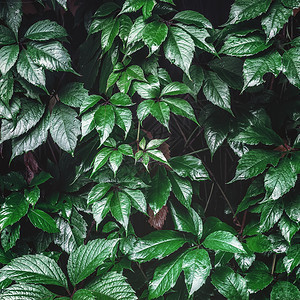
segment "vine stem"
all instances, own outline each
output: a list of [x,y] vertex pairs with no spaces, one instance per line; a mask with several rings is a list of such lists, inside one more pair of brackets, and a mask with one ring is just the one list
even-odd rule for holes
[[136,140],[137,144],[137,151],[139,151],[139,145],[140,133],[140,129],[141,125],[139,120],[138,123],[137,136]]
[[207,209],[212,196],[215,184],[213,181],[212,185],[208,199],[205,207],[204,212],[205,213]]
[[202,148],[204,149],[200,149],[189,153],[183,155],[191,155],[196,154],[202,152],[208,151],[210,149],[208,148]]
[[95,224],[95,220],[93,220],[89,229],[87,233],[86,237],[84,241],[84,245],[85,244],[87,243],[91,233],[92,229]]
[[277,254],[275,252],[273,255],[273,259],[272,266],[271,275],[273,275],[275,269],[276,257]]

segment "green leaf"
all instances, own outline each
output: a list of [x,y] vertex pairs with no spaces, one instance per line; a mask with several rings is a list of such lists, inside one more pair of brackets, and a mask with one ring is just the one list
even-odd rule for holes
[[188,209],[176,203],[172,202],[170,204],[171,214],[175,228],[175,229],[180,231],[189,232],[195,235],[199,239],[200,239],[202,235],[203,227],[202,221],[200,217],[195,211],[192,207]]
[[297,223],[299,223],[300,221],[300,195],[294,194],[293,194],[289,197],[288,197],[284,203],[285,212],[286,212],[290,219]]
[[278,1],[273,1],[273,2],[269,11],[266,15],[262,18],[261,23],[267,37],[267,41],[271,39],[277,35],[284,25],[286,23],[287,23],[289,18],[292,14],[292,9],[285,8],[280,2],[280,0],[276,0]]
[[27,202],[22,194],[18,193],[13,193],[6,197],[6,202],[2,206],[0,210],[0,231],[1,231],[5,228],[10,225],[12,225],[17,222],[24,216],[25,216],[27,212],[29,207],[29,203]]
[[62,38],[67,36],[67,32],[66,32],[65,28],[57,24],[56,22],[48,20],[42,20],[35,23],[31,26],[29,28],[24,35],[24,39],[25,38],[36,41],[47,41],[53,39],[57,39]]
[[131,286],[126,282],[126,277],[119,273],[110,271],[102,277],[98,278],[89,284],[86,288],[94,292],[96,295],[100,294],[97,299],[110,300],[108,299],[121,300],[125,299],[128,300],[137,300],[135,293]]
[[114,107],[115,116],[116,120],[116,125],[120,128],[125,132],[125,138],[126,138],[128,134],[132,124],[132,113],[128,108]]
[[107,162],[109,157],[113,151],[113,149],[111,148],[102,148],[95,157],[94,161],[94,165],[93,172],[94,173],[102,167]]
[[46,284],[50,284],[64,287],[68,288],[67,280],[64,274],[55,261],[55,260],[43,255],[37,254],[35,255],[26,255],[14,259],[6,266],[2,270],[7,277],[18,282],[25,283]]
[[208,217],[205,222],[204,224],[203,231],[203,235],[204,239],[206,237],[213,232],[220,231],[224,231],[229,232],[233,234],[236,234],[236,230],[222,221],[215,217]]
[[122,192],[115,192],[114,195],[111,200],[110,205],[111,212],[113,216],[118,222],[122,224],[122,225],[125,229],[127,231],[131,209],[131,201],[127,194],[126,194]]
[[254,262],[256,257],[255,254],[251,254],[247,253],[248,254],[234,254],[234,256],[235,260],[242,271],[244,272],[249,269],[249,268],[253,263]]
[[[152,150],[157,148],[163,144],[167,139],[151,139],[147,145],[146,148],[146,150]],[[140,143],[140,147],[143,149],[145,149],[145,147],[142,142],[143,140]],[[145,139],[144,140],[145,142]]]
[[57,296],[51,292],[47,289],[41,285],[33,284],[13,284],[7,288],[1,293],[0,298],[2,300],[12,300],[21,299],[40,300],[51,300],[53,299]]
[[184,178],[179,177],[176,173],[169,172],[168,175],[170,181],[172,186],[172,191],[177,199],[187,208],[189,209],[191,205],[193,192],[192,187],[192,186],[189,180]]
[[237,253],[246,253],[242,245],[239,241],[236,236],[235,237],[232,233],[225,231],[215,231],[206,237],[205,242],[204,240],[203,245],[207,248],[214,250],[221,250],[226,252]]
[[292,299],[299,299],[300,297],[300,292],[298,288],[296,286],[289,282],[285,281],[278,281],[273,287],[270,296],[270,300]]
[[231,113],[230,96],[229,88],[227,84],[219,78],[219,76],[215,73],[210,71],[206,73],[205,79],[205,83],[203,88],[203,92],[207,100],[218,106],[223,109]]
[[236,171],[235,177],[230,181],[233,182],[239,180],[245,180],[256,176],[264,172],[268,165],[272,164],[275,168],[278,163],[281,156],[280,152],[277,152],[268,150],[258,149],[254,149],[244,154],[240,160],[238,165]]
[[[14,80],[12,75],[11,72],[10,72],[5,75],[1,77],[0,82],[0,98],[1,100],[4,104],[5,110],[10,107],[9,103],[13,95],[14,84]],[[9,112],[9,114],[5,114],[5,116],[8,120],[10,117]],[[1,107],[0,109],[0,118],[1,116]]]
[[154,212],[154,215],[158,213],[161,208],[165,205],[169,197],[171,190],[171,184],[167,176],[167,172],[166,172],[165,168],[161,167],[160,166],[158,170],[152,179],[151,183],[151,187],[148,189],[147,194],[147,201],[151,208]]
[[127,13],[134,12],[138,10],[143,6],[145,1],[143,0],[126,0],[125,3],[124,3],[121,11],[120,14],[123,13]]
[[145,153],[154,160],[159,161],[157,162],[161,162],[167,165],[169,165],[167,160],[163,153],[160,150],[154,149],[153,150],[149,150]]
[[145,0],[144,3],[142,10],[144,18],[146,19],[150,17],[151,17],[153,9],[156,3],[156,1],[154,0]]
[[187,252],[184,258],[183,265],[183,269],[185,277],[185,282],[190,296],[201,287],[205,282],[210,273],[212,267],[210,262],[210,258],[207,252],[203,249],[194,249],[194,250]]
[[18,223],[11,226],[6,227],[1,233],[1,244],[5,252],[6,252],[15,246],[16,242],[20,237],[20,223],[19,225]]
[[117,150],[114,150],[110,156],[109,159],[110,168],[111,168],[115,176],[116,176],[117,171],[119,168],[123,160],[123,156],[121,152]]
[[117,239],[109,240],[101,239],[98,239],[90,241],[85,245],[81,245],[76,251],[72,252],[69,258],[67,266],[68,274],[71,282],[74,286],[86,278],[96,270],[96,268],[102,264],[104,260],[110,257],[116,244],[118,241]]
[[103,4],[102,4],[95,13],[94,16],[95,17],[99,18],[104,17],[110,15],[110,14],[118,9],[120,9],[119,5],[113,2],[108,2]]
[[111,133],[115,125],[115,115],[113,107],[110,105],[104,105],[99,107],[94,116],[94,119],[97,127],[96,127],[98,132],[100,136],[100,142],[101,146],[104,143]]
[[119,30],[119,19],[117,18],[113,18],[115,19],[110,20],[110,22],[103,28],[101,38],[101,45],[103,52],[104,53],[105,53],[111,48],[114,41],[114,40],[118,34]]
[[153,99],[158,98],[160,93],[159,82],[158,78],[150,75],[148,78],[147,77],[149,83],[141,82],[134,82],[133,87],[134,90],[144,99]]
[[249,293],[248,295],[246,280],[240,275],[228,267],[220,267],[215,270],[211,277],[212,279],[212,283],[217,289],[226,299],[231,300],[237,299],[244,300],[249,299]]
[[240,37],[232,35],[225,42],[219,53],[226,54],[232,56],[242,57],[247,56],[251,56],[260,52],[270,47],[271,43],[266,44],[264,39],[262,36],[258,35],[253,35],[245,37]]
[[46,116],[42,117],[42,118],[36,126],[26,133],[15,139],[13,139],[12,144],[12,153],[11,160],[15,157],[28,152],[35,149],[41,145],[46,142],[48,134],[48,130],[50,127],[50,117],[48,113]]
[[152,279],[149,284],[149,299],[155,299],[162,295],[166,292],[171,288],[175,286],[177,280],[182,270],[182,266],[184,257],[184,254],[179,254],[174,257],[169,259],[163,264],[157,267],[155,271]]
[[166,230],[162,230],[158,231],[155,231],[142,238],[138,239],[132,246],[129,251],[128,256],[130,260],[141,262],[145,262],[149,261],[153,259],[160,259],[165,257],[169,255],[174,252],[182,246],[186,241],[183,236],[179,233],[174,231]]
[[174,64],[180,68],[189,76],[189,69],[194,55],[195,47],[194,43],[190,35],[186,33],[183,29],[176,27],[170,25],[167,38],[164,44],[164,50],[165,56],[170,62]]
[[259,253],[263,253],[269,251],[271,248],[271,243],[267,236],[259,234],[255,236],[247,238],[246,241],[248,247],[251,251]]
[[259,16],[267,11],[271,3],[271,0],[261,1],[257,0],[249,1],[240,0],[236,0],[232,6],[230,11],[229,20],[226,22],[229,24],[233,24],[248,20],[255,18]]
[[56,0],[56,2],[60,4],[64,9],[66,12],[67,10],[67,0]]
[[[72,298],[72,300],[97,300],[96,296],[90,291],[86,289],[80,289],[78,290],[74,293],[74,294]],[[109,298],[108,298],[109,300],[111,299]],[[105,297],[104,300],[106,299]]]
[[15,121],[11,120],[2,120],[1,131],[1,142],[20,136],[25,133],[26,133],[32,128],[36,125],[41,118],[45,110],[45,106],[35,102],[35,101],[24,99],[22,99],[22,105],[21,110],[17,117]]
[[100,224],[110,210],[110,203],[112,198],[114,194],[115,193],[112,192],[108,193],[106,197],[105,197],[100,200],[100,199],[92,205],[92,213],[95,221],[97,225]]
[[43,68],[36,65],[26,50],[23,49],[20,54],[19,57],[17,64],[17,70],[21,77],[25,79],[30,83],[41,88],[46,91],[46,79],[45,74]]
[[266,193],[265,199],[269,199],[276,200],[285,194],[292,188],[295,186],[297,179],[297,175],[295,172],[290,160],[287,158],[283,158],[279,163],[277,167],[270,167],[266,174],[264,182]]
[[153,54],[161,45],[165,40],[167,36],[168,32],[168,28],[166,24],[162,22],[157,21],[153,21],[153,22],[147,24],[144,29],[143,32],[142,38],[144,42],[149,49],[149,55]]
[[12,30],[7,27],[0,25],[0,45],[8,45],[16,43],[16,38]]
[[141,81],[146,81],[143,70],[140,66],[136,65],[130,65],[126,70],[126,72],[129,77],[129,78]]
[[300,50],[298,46],[297,48],[293,48],[283,53],[283,71],[284,75],[288,78],[289,82],[300,89],[300,60],[299,58],[300,54]]
[[128,37],[132,26],[133,24],[131,18],[126,15],[121,15],[119,18],[120,25],[119,26],[119,36],[123,43],[126,43]]
[[142,35],[145,27],[146,25],[143,19],[143,16],[139,16],[135,21],[133,25],[132,26],[127,39],[127,45],[129,45],[133,43],[135,43],[142,39]]
[[267,287],[273,280],[273,279],[272,275],[267,272],[263,270],[253,270],[255,271],[250,271],[250,272],[246,274],[245,278],[247,282],[247,286],[250,292],[251,293],[255,293]]
[[38,186],[33,186],[35,187],[29,190],[25,189],[24,192],[24,196],[26,200],[27,201],[34,207],[37,202],[40,198],[40,190]]
[[195,157],[188,155],[183,155],[185,156],[181,156],[170,158],[169,162],[172,168],[176,174],[182,177],[188,177],[192,180],[199,181],[204,180],[208,180],[209,176],[204,166],[203,165],[201,160]]
[[[80,112],[82,113],[92,106],[90,101],[88,105],[85,101],[92,100],[94,101],[91,103],[96,103],[101,99],[100,96],[99,96],[93,95],[94,97],[93,99],[91,95],[89,98],[88,92],[89,91],[84,88],[83,83],[76,82],[72,82],[70,83],[69,83],[60,90],[59,91],[58,96],[60,101],[66,105],[74,107],[80,107]],[[96,96],[96,102],[95,100],[95,96]]]
[[77,118],[77,114],[75,110],[69,107],[62,104],[56,104],[52,112],[50,119],[50,133],[55,143],[63,150],[72,154],[73,154],[77,143],[77,139],[81,132],[80,127],[80,122]]
[[284,257],[283,262],[285,268],[288,274],[292,272],[296,266],[297,267],[300,263],[300,246],[299,244],[295,244],[288,248],[287,255],[288,256]]
[[132,157],[134,157],[132,147],[130,145],[126,144],[123,144],[118,146],[118,151],[124,155]]
[[44,171],[39,172],[41,173],[35,175],[35,176],[32,180],[29,186],[30,187],[32,187],[36,185],[37,186],[41,184],[46,182],[47,181],[51,178],[52,178],[51,174],[48,173]]
[[283,4],[284,5],[287,7],[295,9],[295,8],[299,8],[300,6],[300,4],[299,0],[281,0],[281,1]]
[[170,109],[167,103],[161,102],[160,102],[155,102],[151,107],[150,113],[155,117],[158,122],[159,122],[169,130]]
[[194,25],[200,28],[204,27],[205,28],[213,28],[210,22],[201,14],[195,11],[190,10],[186,10],[178,13],[173,17],[173,19],[180,22],[184,24],[190,25]]
[[288,217],[285,215],[283,215],[280,220],[278,224],[279,227],[282,235],[290,244],[293,237],[297,232],[299,229],[299,224],[298,224],[293,221]]
[[246,59],[243,67],[243,71],[244,83],[243,90],[249,87],[260,85],[264,82],[263,76],[267,73],[273,73],[277,77],[281,71],[282,67],[282,59],[280,54],[276,51],[277,52],[271,52],[267,54],[257,58],[252,58]]
[[129,189],[127,189],[127,188],[122,191],[130,198],[132,206],[136,209],[144,213],[145,214],[147,214],[147,203],[144,195],[142,191]]
[[189,72],[190,76],[191,79],[190,80],[186,74],[183,75],[183,82],[191,89],[190,93],[196,100],[198,93],[199,93],[203,83],[204,79],[204,73],[202,67],[196,65],[192,65],[190,68]]
[[22,2],[17,1],[13,0],[7,0],[6,3],[7,3],[7,7],[5,19],[6,19],[6,23],[12,30],[15,34],[16,38],[18,36],[18,32],[20,25],[22,21]]
[[36,227],[45,231],[49,233],[54,233],[58,232],[58,227],[57,229],[56,224],[52,217],[51,218],[48,214],[41,210],[37,209],[30,209],[28,213],[28,217],[31,223]]
[[123,93],[116,93],[110,98],[110,102],[115,105],[118,106],[129,106],[133,105],[132,101],[128,95]]
[[74,72],[74,71],[71,65],[71,59],[67,51],[60,42],[55,41],[51,42],[48,42],[44,44],[36,42],[32,42],[28,43],[27,48],[27,53],[35,64],[49,70],[53,71],[57,71]]
[[[86,94],[84,93],[83,101],[81,98],[83,95],[80,96],[78,103],[81,103],[80,108],[80,114],[82,114],[84,113],[94,106],[103,99],[100,95],[95,95],[85,96]],[[73,99],[68,97],[69,98],[64,100],[74,102],[70,100],[72,100]],[[77,100],[76,103],[77,105]]]
[[272,228],[280,218],[282,216],[283,212],[283,206],[282,201],[279,200],[275,201],[270,201],[264,204],[261,214],[260,221],[260,230],[261,232],[265,232]]
[[3,46],[0,50],[0,72],[4,75],[14,66],[17,60],[19,53],[19,46],[17,45],[10,45],[6,46]]
[[190,90],[188,86],[183,83],[177,82],[172,82],[170,83],[162,89],[160,96],[161,97],[166,96],[170,96],[182,94],[186,94],[190,92]]

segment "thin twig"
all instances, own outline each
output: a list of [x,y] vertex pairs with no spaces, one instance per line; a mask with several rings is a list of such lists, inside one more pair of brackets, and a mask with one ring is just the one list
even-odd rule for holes
[[201,149],[191,152],[187,154],[183,154],[186,155],[191,155],[196,154],[202,152],[208,151],[210,149],[208,148],[205,148]]
[[175,122],[183,138],[186,144],[187,140],[187,139],[184,133],[178,123],[176,117],[174,117]]
[[271,275],[273,275],[275,269],[276,257],[276,253],[274,253],[273,256],[273,260],[272,264]]
[[215,183],[213,181],[212,185],[208,199],[205,207],[204,212],[205,213],[207,209],[213,193]]

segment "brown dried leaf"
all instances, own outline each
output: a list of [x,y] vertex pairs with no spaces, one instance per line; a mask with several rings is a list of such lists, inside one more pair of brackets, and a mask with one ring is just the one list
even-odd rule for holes
[[156,229],[160,230],[163,228],[168,212],[168,208],[165,204],[165,206],[163,206],[159,212],[155,215],[154,214],[153,210],[148,205],[148,213],[149,217],[148,222],[150,225]]

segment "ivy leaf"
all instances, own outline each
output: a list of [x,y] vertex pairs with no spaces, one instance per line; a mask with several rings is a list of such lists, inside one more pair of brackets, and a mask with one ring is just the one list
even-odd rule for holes
[[143,7],[142,8],[142,14],[143,12],[144,19],[149,19],[147,18],[151,17],[153,9],[156,3],[156,1],[154,0],[145,0],[144,3]]
[[108,161],[109,157],[113,151],[113,149],[111,148],[102,148],[95,157],[94,162],[94,166],[92,174],[93,174],[97,171]]
[[145,1],[141,0],[126,0],[125,3],[124,3],[121,11],[120,14],[122,13],[126,13],[135,12],[141,8],[144,4]]
[[14,66],[17,60],[19,53],[19,46],[17,45],[10,45],[6,46],[3,46],[0,50],[0,72],[4,75]]
[[127,108],[115,107],[114,110],[115,111],[116,125],[122,129],[125,133],[125,137],[127,137],[128,134],[132,124],[132,115],[131,111]]
[[25,38],[36,41],[47,41],[53,39],[57,39],[62,38],[67,36],[67,32],[66,32],[65,28],[57,24],[56,22],[48,20],[42,20],[35,23],[31,26],[28,29],[24,35],[24,39]]
[[207,248],[214,250],[219,250],[227,252],[236,253],[246,253],[242,245],[237,238],[232,233],[225,231],[216,231],[207,236],[203,243],[203,245]]
[[176,230],[187,232],[189,232],[195,235],[199,239],[200,239],[202,235],[203,227],[202,221],[200,217],[195,211],[192,207],[188,209],[172,202],[170,204],[170,210],[171,208],[173,222]]
[[260,234],[257,235],[252,237],[247,238],[246,241],[248,247],[250,251],[256,252],[259,253],[263,253],[269,251],[271,247],[271,243],[267,236]]
[[144,195],[142,191],[129,189],[127,189],[127,188],[122,191],[130,198],[132,206],[136,209],[144,213],[145,214],[147,214],[147,203]]
[[[158,97],[159,97],[160,90],[158,85],[154,83],[153,84],[149,84],[144,82],[134,82],[133,87],[136,92],[144,99],[154,99]],[[148,76],[148,80],[149,82],[149,78]]]
[[152,281],[150,281],[149,286],[149,299],[155,299],[162,295],[166,292],[171,288],[175,286],[177,280],[182,270],[182,266],[184,257],[184,254],[179,254],[174,257],[169,259],[164,263],[157,267],[154,273]]
[[254,149],[244,154],[240,160],[238,165],[236,169],[236,173],[234,178],[229,182],[233,182],[237,180],[245,180],[256,176],[265,171],[266,167],[270,164],[276,167],[279,161],[281,154],[278,152],[268,150],[258,149]]
[[272,228],[281,217],[283,213],[283,206],[282,202],[277,200],[278,201],[270,201],[264,204],[261,214],[260,221],[260,231],[263,232],[267,231]]
[[119,23],[119,33],[118,35],[123,42],[124,43],[126,43],[128,37],[132,26],[133,24],[131,18],[126,15],[122,14],[119,18],[120,25]]
[[110,272],[88,284],[86,288],[92,291],[97,295],[99,295],[98,299],[108,300],[110,299],[123,300],[125,296],[127,300],[137,300],[135,293],[131,286],[126,282],[126,278],[121,274],[116,272],[110,271]]
[[101,265],[105,259],[109,258],[115,246],[118,241],[117,239],[108,240],[102,239],[98,239],[90,241],[85,245],[81,245],[76,251],[72,252],[69,258],[67,266],[68,274],[71,282],[74,286],[86,278],[95,271],[97,267]]
[[100,200],[100,199],[92,205],[92,213],[95,221],[97,225],[100,224],[110,210],[110,203],[112,198],[114,194],[113,192],[109,192],[105,197]]
[[101,146],[104,143],[111,133],[114,127],[115,123],[115,115],[113,107],[110,105],[104,105],[99,107],[94,116],[94,119],[97,127],[96,127],[98,132],[100,136],[100,142]]
[[127,194],[126,194],[122,192],[115,192],[114,195],[111,200],[110,205],[111,212],[113,216],[118,222],[122,224],[126,231],[127,233],[127,231],[131,209],[131,201]]
[[114,174],[115,177],[117,172],[122,162],[123,158],[123,157],[122,153],[120,151],[114,150],[116,151],[113,151],[109,158],[109,160],[110,166]]
[[204,166],[203,165],[201,160],[195,157],[188,155],[183,155],[185,156],[181,156],[170,158],[169,162],[174,172],[178,175],[182,177],[188,177],[192,180],[199,181],[204,180],[208,180],[209,176]]
[[165,40],[167,36],[168,32],[168,28],[166,24],[158,21],[154,21],[152,22],[147,24],[144,29],[143,32],[142,38],[144,42],[149,49],[149,55],[153,54],[161,45]]
[[142,39],[143,32],[146,25],[143,19],[143,16],[139,16],[135,21],[130,30],[127,41],[127,45],[137,42]]
[[180,22],[184,24],[190,25],[194,25],[200,28],[204,27],[205,28],[213,28],[210,22],[201,14],[195,11],[190,10],[186,10],[178,13],[172,19]]
[[236,230],[227,224],[215,217],[208,217],[205,222],[204,224],[203,233],[203,237],[206,237],[213,232],[220,231],[224,231],[229,232],[233,234],[236,234]]
[[22,77],[32,84],[41,88],[45,91],[47,92],[46,87],[46,79],[45,74],[43,69],[35,64],[30,56],[27,52],[27,51],[23,49],[20,54],[19,57],[17,64],[17,70],[21,77]]
[[292,188],[295,186],[297,179],[297,175],[295,172],[290,160],[287,157],[281,160],[276,168],[270,167],[266,174],[264,182],[266,193],[265,199],[269,199],[276,200],[285,194]]
[[292,9],[285,8],[280,2],[280,0],[278,0],[273,2],[269,11],[267,15],[263,17],[261,23],[267,37],[267,41],[271,39],[277,35],[282,28],[285,23],[287,23],[289,18],[292,14]]
[[278,224],[279,227],[282,235],[290,244],[293,237],[297,232],[299,229],[299,225],[293,221],[288,217],[285,215],[283,215],[280,220]]
[[164,52],[167,59],[172,63],[173,63],[180,68],[190,77],[189,73],[189,69],[192,61],[195,49],[195,46],[193,41],[189,34],[188,34],[182,29],[174,26],[170,26],[169,29],[168,36],[164,45]]
[[170,83],[162,89],[160,96],[161,97],[166,96],[170,96],[182,94],[186,94],[190,92],[190,89],[184,83],[176,82],[172,82]]
[[296,299],[300,298],[300,292],[298,288],[294,285],[291,283],[287,281],[278,281],[273,287],[270,296],[270,300],[290,299]]
[[[72,82],[70,83],[69,83],[60,90],[59,91],[58,96],[60,101],[66,105],[74,107],[80,107],[80,112],[82,113],[84,112],[91,107],[101,99],[100,96],[93,95],[97,97],[92,98],[92,96],[89,97],[88,92],[89,91],[84,88],[83,83],[77,82]],[[88,104],[85,103],[89,100],[93,100],[93,102]]]
[[194,250],[187,252],[184,258],[183,265],[183,269],[185,277],[185,282],[190,296],[201,287],[205,282],[210,273],[212,267],[210,261],[208,253],[203,249],[194,249]]
[[15,246],[16,242],[20,237],[20,224],[18,223],[14,224],[14,225],[6,227],[1,233],[1,244],[3,248],[4,251],[6,252]]
[[77,143],[77,137],[81,134],[80,126],[80,122],[77,118],[77,114],[75,110],[69,107],[62,104],[56,104],[52,112],[50,119],[50,133],[55,143],[63,150],[72,154],[73,154]]
[[62,271],[54,260],[44,255],[37,254],[35,255],[25,255],[14,259],[6,266],[2,270],[7,277],[18,282],[25,283],[46,284],[50,284],[64,287],[68,288],[67,280],[65,276]]
[[203,88],[203,92],[207,100],[218,106],[223,109],[231,113],[230,96],[229,88],[227,84],[219,78],[219,76],[215,73],[210,71],[206,73],[205,79],[205,83]]
[[242,57],[247,56],[251,56],[265,50],[271,46],[271,43],[265,44],[265,41],[263,37],[259,35],[253,35],[245,37],[240,37],[232,35],[225,42],[219,53],[226,54],[232,56]]
[[160,102],[154,102],[152,106],[151,107],[150,113],[155,117],[157,121],[167,128],[169,130],[170,109],[167,103],[161,102]]
[[257,58],[252,58],[246,59],[243,68],[244,84],[242,92],[249,87],[256,86],[264,82],[263,76],[267,73],[273,73],[277,77],[281,71],[282,67],[282,59],[280,54],[276,51]]
[[9,28],[2,25],[0,25],[0,45],[6,45],[15,44],[17,42],[16,39],[16,38],[12,30]]
[[211,277],[212,279],[212,283],[223,296],[230,300],[237,299],[245,300],[249,299],[249,294],[247,290],[247,286],[246,281],[243,277],[228,267],[220,267],[215,270]]
[[118,106],[129,106],[133,105],[132,101],[128,95],[123,93],[116,93],[110,98],[110,102],[115,105]]
[[241,0],[238,0],[234,2],[234,3],[231,7],[229,18],[229,19],[226,24],[233,24],[248,20],[253,19],[267,11],[271,3],[271,0],[261,1],[257,0],[251,1],[250,2]]
[[28,213],[28,217],[31,223],[36,227],[43,230],[44,231],[50,233],[54,233],[58,232],[58,227],[57,229],[56,224],[52,217],[51,217],[46,213],[44,211],[37,209],[30,209]]
[[141,262],[145,262],[149,261],[153,259],[160,259],[165,257],[169,255],[174,252],[182,246],[186,241],[183,236],[179,233],[174,231],[166,230],[158,230],[160,231],[155,231],[142,238],[141,238],[134,242],[134,243],[130,249],[128,254],[130,260]]
[[112,47],[113,42],[115,38],[118,34],[119,30],[119,20],[118,18],[114,18],[103,28],[101,38],[101,46],[104,54],[105,53]]
[[71,65],[71,59],[66,49],[62,45],[62,44],[56,41],[48,42],[44,44],[35,42],[28,43],[27,48],[27,53],[35,64],[52,71],[57,71],[74,72],[74,71]]
[[300,50],[297,46],[297,48],[293,48],[287,51],[283,54],[283,72],[291,84],[292,84],[300,89],[300,62],[299,58],[300,54]]
[[[136,65],[130,65],[126,70],[127,75],[132,79],[138,80],[141,81],[146,81],[143,70],[140,66]],[[131,105],[133,104],[132,102]]]
[[165,168],[161,167],[160,167],[152,179],[151,183],[151,187],[148,190],[147,197],[147,201],[154,213],[155,214],[157,214],[160,209],[165,205],[169,197],[171,190],[171,184],[167,176],[167,174]]
[[[10,106],[9,103],[13,95],[14,84],[14,80],[11,72],[8,72],[7,74],[1,77],[0,82],[0,98],[5,105],[5,109],[6,109]],[[8,119],[10,118],[9,114],[2,114]],[[0,118],[1,116],[1,107],[0,109]]]
[[192,186],[189,180],[180,177],[175,173],[169,172],[168,175],[170,181],[172,186],[172,191],[176,197],[185,207],[189,209],[191,205],[192,197],[193,193]]
[[203,83],[204,79],[204,73],[202,67],[196,65],[192,65],[190,68],[189,72],[190,76],[191,79],[189,79],[185,73],[183,76],[183,82],[191,89],[190,94],[194,97],[192,98],[196,99],[198,94],[199,93]]
[[0,210],[0,231],[1,231],[5,228],[10,225],[12,225],[17,222],[24,216],[25,216],[27,212],[29,207],[29,203],[27,202],[22,194],[18,193],[14,193],[6,197],[6,201],[4,205],[3,204]]
[[249,269],[249,268],[253,263],[254,262],[256,257],[255,254],[250,254],[246,253],[248,254],[234,254],[235,261],[236,261],[238,265],[241,269],[244,272]]
[[31,284],[25,283],[27,284],[14,284],[3,290],[1,297],[3,299],[10,300],[14,300],[18,298],[20,299],[25,296],[27,299],[38,300],[50,300],[54,299],[56,295],[51,292],[47,289],[41,285],[35,284]]
[[250,293],[255,293],[267,287],[273,280],[273,278],[271,274],[270,275],[268,271],[265,270],[255,269],[246,274],[245,278],[247,282],[247,286],[250,291]]

